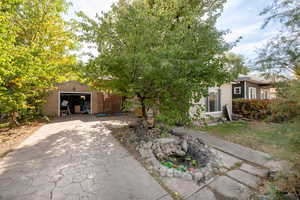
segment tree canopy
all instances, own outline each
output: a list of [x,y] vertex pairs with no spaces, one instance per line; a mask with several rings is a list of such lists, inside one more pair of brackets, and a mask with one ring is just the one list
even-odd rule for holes
[[94,20],[79,12],[84,41],[96,44],[98,55],[90,58],[89,62],[81,68],[88,81],[97,87],[106,88],[126,97],[138,97],[145,119],[147,109],[157,110],[159,119],[167,119],[175,121],[183,121],[190,118],[188,112],[193,101],[198,101],[207,94],[208,87],[219,85],[229,80],[230,76],[224,66],[226,58],[224,52],[228,50],[230,45],[223,41],[224,32],[218,31],[215,27],[216,21],[222,11],[224,0],[135,0],[131,1],[121,0],[110,11],[98,17]]
[[29,115],[39,113],[39,109],[42,102],[42,97],[49,88],[63,76],[67,71],[69,66],[74,63],[75,59],[69,52],[76,47],[75,37],[70,28],[69,24],[63,20],[62,15],[66,10],[69,5],[63,0],[4,0],[0,2],[0,98],[0,110],[1,114],[11,115],[14,119],[18,115]]
[[246,75],[251,71],[245,63],[245,59],[242,55],[238,55],[233,53],[228,53],[226,56],[227,60],[227,64],[231,73],[233,73],[233,74],[236,78],[239,74]]
[[270,74],[277,74],[286,76],[292,74],[299,78],[300,74],[300,10],[300,2],[297,0],[274,0],[272,5],[264,9],[264,11],[260,14],[267,16],[263,28],[269,24],[273,22],[279,22],[282,26],[280,33],[276,37],[271,39],[259,52],[257,60],[260,70]]

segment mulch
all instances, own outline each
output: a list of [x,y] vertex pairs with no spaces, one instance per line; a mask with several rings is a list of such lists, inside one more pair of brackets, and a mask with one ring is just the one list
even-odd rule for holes
[[1,128],[0,131],[0,158],[3,157],[10,152],[20,144],[27,138],[31,135],[43,125],[46,124],[43,122],[30,122],[32,123],[22,125],[14,128]]

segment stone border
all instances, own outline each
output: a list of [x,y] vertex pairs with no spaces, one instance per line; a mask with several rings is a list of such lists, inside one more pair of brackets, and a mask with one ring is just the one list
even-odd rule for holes
[[177,145],[182,147],[178,150],[171,149],[175,154],[184,156],[187,151],[187,140],[174,137],[169,138],[165,138],[157,139],[152,142],[143,143],[137,148],[143,160],[150,170],[155,170],[162,177],[178,178],[189,181],[195,181],[197,184],[202,185],[215,176],[221,172],[222,164],[217,157],[210,149],[207,145],[204,145],[205,151],[209,151],[209,153],[215,157],[210,158],[208,162],[205,167],[196,169],[193,171],[189,171],[183,172],[178,170],[174,168],[169,168],[161,164],[159,160],[157,159],[157,155],[161,154],[161,149],[166,147],[163,145],[168,145],[172,144]]

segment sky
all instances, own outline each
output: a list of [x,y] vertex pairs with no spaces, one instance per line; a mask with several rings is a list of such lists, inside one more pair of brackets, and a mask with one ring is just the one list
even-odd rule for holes
[[[221,30],[230,30],[230,32],[226,35],[225,40],[228,42],[232,42],[236,40],[240,37],[243,37],[238,44],[231,51],[235,53],[243,55],[249,61],[255,58],[256,54],[256,50],[262,46],[277,33],[278,26],[276,24],[272,24],[265,29],[260,29],[264,21],[265,16],[259,16],[259,13],[267,6],[273,1],[271,0],[227,0],[227,2],[224,6],[224,11],[217,23],[217,28]],[[101,14],[101,12],[107,12],[110,8],[113,3],[117,2],[117,0],[68,0],[73,4],[66,18],[72,18],[76,17],[75,12],[82,11],[90,17],[95,17],[96,13]]]

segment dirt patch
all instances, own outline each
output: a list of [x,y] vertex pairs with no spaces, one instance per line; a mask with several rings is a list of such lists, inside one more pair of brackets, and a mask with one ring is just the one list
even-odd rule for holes
[[5,156],[6,154],[10,152],[21,143],[28,137],[31,135],[38,129],[43,125],[46,123],[44,122],[33,122],[29,124],[25,124],[18,127],[9,129],[7,128],[1,128],[0,131],[0,158]]

